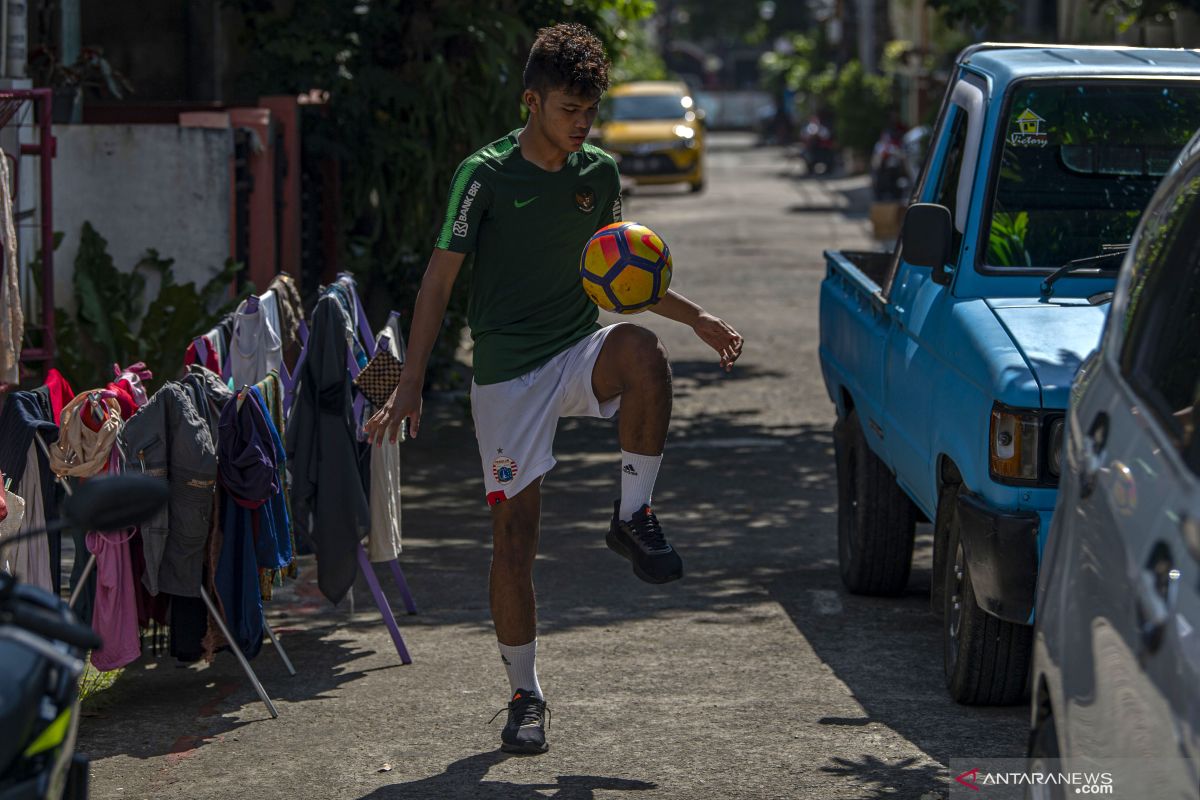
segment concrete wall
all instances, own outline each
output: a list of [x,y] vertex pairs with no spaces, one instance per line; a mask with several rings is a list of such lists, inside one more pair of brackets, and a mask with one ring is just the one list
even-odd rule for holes
[[[66,234],[55,255],[56,306],[73,308],[72,272],[83,222],[87,221],[108,241],[108,250],[119,270],[130,271],[149,247],[156,249],[161,257],[175,259],[173,270],[178,282],[206,283],[230,257],[232,131],[177,127],[172,125],[60,125],[53,128],[59,144],[53,167],[54,229]],[[146,293],[151,300],[158,287],[150,285]]]

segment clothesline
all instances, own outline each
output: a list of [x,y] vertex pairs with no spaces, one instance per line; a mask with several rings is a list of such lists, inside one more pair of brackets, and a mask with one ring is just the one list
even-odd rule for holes
[[[386,600],[374,579],[371,567],[372,561],[383,561],[390,560],[392,572],[400,585],[402,594],[410,613],[415,612],[415,606],[403,578],[403,574],[395,559],[400,543],[398,539],[398,521],[398,472],[399,461],[397,448],[396,453],[385,453],[385,456],[394,456],[389,463],[376,464],[379,454],[376,449],[372,449],[371,460],[373,466],[380,475],[390,475],[395,478],[390,487],[391,491],[385,493],[384,499],[396,501],[391,507],[381,501],[373,505],[370,518],[364,520],[365,525],[359,525],[370,534],[372,529],[385,528],[390,524],[394,534],[394,553],[377,553],[377,537],[371,537],[372,551],[370,560],[363,551],[357,537],[354,538],[352,547],[348,561],[355,571],[361,569],[375,596],[390,632],[404,663],[410,661],[402,639],[386,606]],[[386,347],[396,347],[397,342],[402,342],[398,328],[395,324],[395,313],[389,321],[390,331],[380,331],[380,336],[367,338],[366,332],[371,330],[366,324],[366,315],[362,310],[362,306],[352,278],[342,275],[335,286],[325,291],[323,298],[332,297],[341,304],[342,317],[338,322],[343,330],[347,332],[347,341],[342,364],[342,372],[347,384],[354,374],[358,373],[366,359],[376,351],[377,345],[381,343]],[[291,450],[294,444],[303,445],[302,441],[295,443],[289,442],[289,447],[284,450],[282,429],[286,428],[286,421],[292,412],[295,400],[296,390],[301,383],[301,375],[305,370],[305,366],[308,359],[315,329],[310,331],[299,313],[295,313],[293,319],[294,342],[300,346],[300,353],[291,374],[280,356],[280,370],[276,376],[271,374],[271,383],[268,391],[278,424],[274,433],[274,446],[276,462],[286,464],[287,450]],[[99,403],[108,409],[108,413],[103,422],[112,427],[108,422],[115,419],[120,410],[120,416],[135,416],[140,413],[144,413],[143,409],[154,403],[155,399],[161,396],[163,391],[157,392],[154,398],[145,398],[144,392],[140,392],[140,380],[143,376],[134,371],[132,376],[123,374],[120,376],[126,382],[119,387],[122,391],[114,391],[111,384],[107,396],[97,397],[95,391],[84,393],[83,397],[89,397],[88,401],[80,401],[79,408],[90,408],[90,404]],[[202,408],[194,409],[197,418],[206,417],[210,424],[210,438],[211,436],[211,424],[215,418],[211,395],[217,385],[228,386],[227,382],[216,377],[217,373],[211,372],[205,377],[204,368],[193,367],[191,372],[185,375],[184,381],[191,385],[192,396]],[[247,308],[239,308],[241,319],[234,320],[234,329],[231,333],[242,333],[242,343],[251,342],[236,325],[256,312],[265,323],[281,323],[277,308],[275,314],[271,314],[271,308],[260,296],[257,304],[258,308],[251,311]],[[212,357],[217,356],[218,344],[211,348],[212,340],[199,337],[188,350],[188,355],[194,356],[194,360],[211,364]],[[239,416],[248,408],[256,408],[263,413],[264,421],[269,415],[268,398],[262,396],[262,389],[256,393],[256,404],[246,404],[247,391],[239,392],[240,402],[234,404],[233,419]],[[127,469],[136,468],[151,471],[163,469],[162,465],[150,465],[149,470],[146,462],[144,448],[133,452],[132,447],[126,447]],[[350,402],[353,424],[350,428],[350,435],[357,439],[364,411],[362,397],[355,397]],[[282,468],[278,482],[282,503],[278,504],[277,512],[282,513],[283,519],[287,517],[287,501],[286,497],[287,469]],[[78,597],[83,588],[87,577],[79,568],[78,563],[73,578],[74,590],[72,595]],[[54,402],[48,403],[52,409],[49,414],[43,416],[56,421],[61,413],[61,408],[66,404],[59,398]],[[257,363],[269,362],[264,359],[260,359],[259,354],[251,348],[241,347],[240,356]],[[277,326],[274,339],[269,335],[258,339],[266,342],[266,355],[274,357],[271,351],[276,349],[275,342],[279,340]],[[227,357],[221,365],[221,373],[229,372],[232,379],[234,368],[234,359]],[[155,549],[160,542],[156,542],[148,550],[151,568],[160,555]],[[234,596],[244,600],[252,594],[247,590],[249,583],[242,582],[240,595],[235,590]],[[164,386],[170,396],[176,399],[168,405],[179,405],[179,387],[168,389]],[[164,528],[166,532],[164,539],[169,540],[173,533],[170,518]],[[262,611],[257,614],[245,614],[241,616],[242,620],[262,619]],[[325,594],[335,601],[341,598],[336,588],[333,588]],[[284,547],[283,552],[276,555],[287,555],[289,561],[292,549]],[[329,338],[331,331],[325,330],[316,338]],[[213,533],[224,526],[214,524],[211,530],[204,533]],[[314,509],[319,512],[316,506],[306,506],[306,510],[313,516]],[[234,348],[226,348],[226,356],[234,356]],[[123,441],[126,437],[127,421],[121,432]],[[127,405],[132,408],[135,414],[125,414]],[[250,627],[251,636],[246,638],[248,643],[253,637],[253,621]],[[60,385],[65,386],[66,392],[70,392],[70,388],[63,379]],[[354,549],[358,549],[361,558],[354,559]],[[315,528],[309,528],[308,533],[323,533]],[[241,545],[251,541],[252,537],[244,537]],[[318,581],[322,583],[322,570],[318,569]],[[205,480],[193,476],[190,480],[203,482]],[[222,555],[232,551],[228,548],[222,548]],[[258,509],[244,513],[256,513],[261,516]],[[240,575],[248,575],[247,570],[241,570]],[[262,634],[257,633],[257,641],[262,640]],[[91,453],[90,458],[95,461],[96,453]],[[158,534],[150,534],[149,539],[154,539]],[[38,440],[44,446],[44,442],[37,433]],[[390,558],[380,558],[380,555],[390,555]],[[222,609],[222,614],[227,614],[229,609]],[[143,416],[140,425],[144,425],[145,416]],[[48,454],[47,461],[54,461]],[[49,392],[48,387],[43,386],[43,390]],[[275,636],[267,628],[271,638]],[[189,463],[197,462],[193,457]],[[286,528],[290,531],[290,520]],[[282,541],[276,537],[277,545]],[[269,427],[264,430],[269,433],[271,428]],[[282,567],[282,561],[275,566]],[[58,581],[55,574],[55,588]],[[322,558],[322,568],[326,559]],[[167,416],[174,418],[168,411]],[[346,537],[343,530],[342,540]],[[359,533],[359,529],[355,529],[354,533]],[[230,343],[235,340],[230,336]],[[164,440],[171,439],[168,435]],[[281,282],[287,285],[287,280]],[[257,411],[251,411],[252,416]],[[246,305],[253,306],[254,302]],[[174,386],[174,382],[167,386]],[[203,397],[205,402],[199,401]],[[206,404],[210,408],[203,408]],[[220,441],[219,434],[216,441]],[[377,513],[378,508],[383,510]],[[176,621],[173,615],[172,622]],[[260,536],[258,541],[263,541]],[[282,291],[288,291],[285,287]],[[181,588],[177,584],[176,589]],[[172,575],[177,578],[181,576]],[[290,541],[288,536],[288,546]]]

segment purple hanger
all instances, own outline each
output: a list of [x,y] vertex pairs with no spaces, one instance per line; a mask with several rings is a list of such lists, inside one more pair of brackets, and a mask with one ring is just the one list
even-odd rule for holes
[[207,366],[208,345],[207,341],[201,336],[193,340],[193,344],[198,362],[201,366]]
[[343,272],[338,274],[338,280],[344,284],[353,296],[358,325],[358,333],[361,343],[369,359],[375,355],[375,342],[374,335],[371,331],[356,285],[355,278],[349,273]]

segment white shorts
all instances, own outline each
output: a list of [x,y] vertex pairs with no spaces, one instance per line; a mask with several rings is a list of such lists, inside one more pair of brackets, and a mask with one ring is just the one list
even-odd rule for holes
[[600,404],[593,391],[592,372],[604,341],[616,325],[605,327],[584,338],[543,365],[520,377],[495,384],[478,385],[473,382],[471,390],[472,410],[481,459],[487,501],[490,507],[511,498],[551,469],[556,463],[552,451],[558,420],[563,417],[588,417],[611,418],[620,407],[620,396]]

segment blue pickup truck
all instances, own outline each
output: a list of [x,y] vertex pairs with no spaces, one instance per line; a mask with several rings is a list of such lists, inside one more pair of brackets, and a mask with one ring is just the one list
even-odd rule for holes
[[934,521],[931,606],[942,619],[945,681],[954,700],[974,704],[1018,703],[1027,692],[1037,571],[1062,472],[1063,418],[1073,377],[1082,360],[1097,346],[1123,253],[1156,186],[1200,123],[1200,51],[984,44],[965,49],[956,60],[923,170],[905,215],[901,236],[893,254],[829,251],[820,299],[820,361],[829,394],[837,409],[838,537],[841,578],[851,593],[899,594],[909,582],[916,522]]

